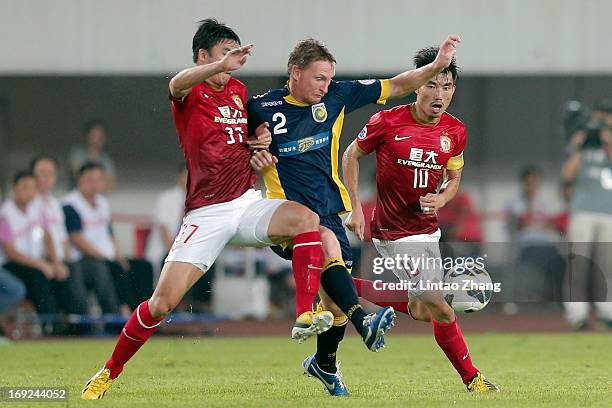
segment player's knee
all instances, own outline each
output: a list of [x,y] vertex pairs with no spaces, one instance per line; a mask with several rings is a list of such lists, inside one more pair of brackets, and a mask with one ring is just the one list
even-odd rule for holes
[[305,207],[302,207],[297,215],[297,219],[296,226],[299,232],[305,232],[314,231],[318,230],[319,222],[320,222],[319,217],[317,214]]
[[410,303],[409,307],[410,311],[410,315],[417,321],[430,322],[431,320],[431,315],[428,309],[423,303]]
[[445,322],[449,323],[453,321],[455,317],[453,309],[443,300],[439,300],[437,301],[427,302],[426,304],[428,309],[436,321]]
[[285,221],[287,226],[294,235],[306,232],[314,231],[318,230],[319,222],[319,216],[308,208],[300,204],[295,203],[291,203],[292,205],[289,217]]
[[171,301],[168,296],[159,296],[153,295],[148,303],[150,313],[153,318],[158,319],[167,316],[176,306],[176,302]]
[[340,245],[335,234],[330,230],[324,227],[321,227],[320,230],[323,247],[324,254],[326,258],[339,257],[342,255]]

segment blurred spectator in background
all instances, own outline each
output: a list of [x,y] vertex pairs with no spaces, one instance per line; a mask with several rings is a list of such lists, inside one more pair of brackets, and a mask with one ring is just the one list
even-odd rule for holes
[[104,190],[105,182],[104,168],[99,163],[87,162],[80,168],[77,182],[78,188],[69,193],[63,200],[66,225],[72,245],[72,251],[71,258],[79,261],[87,287],[94,290],[103,313],[118,313],[121,303],[121,314],[130,315],[131,294],[125,278],[129,265],[121,253],[112,231],[110,206],[107,199],[101,194]]
[[[596,300],[594,304],[600,318],[612,328],[612,249],[612,102],[602,101],[596,105],[588,122],[572,134],[568,148],[568,157],[562,168],[562,175],[564,182],[574,182],[574,193],[570,208],[570,218],[567,237],[570,253],[566,276],[567,290],[565,297],[566,318],[574,328],[580,329],[588,327],[589,303],[590,298]],[[589,297],[589,287],[593,293]]]
[[57,314],[57,305],[52,280],[57,278],[58,271],[55,265],[45,259],[45,255],[53,253],[53,246],[45,225],[41,212],[36,210],[32,204],[37,192],[36,181],[32,173],[28,171],[20,171],[15,176],[13,186],[13,197],[5,202],[0,209],[0,241],[2,245],[2,251],[0,251],[0,265],[4,263],[4,268],[20,279],[26,285],[27,295],[37,312],[43,314]]
[[107,131],[105,123],[99,119],[95,119],[84,123],[82,131],[85,144],[73,146],[70,151],[68,157],[70,173],[69,176],[69,184],[71,188],[75,187],[78,179],[79,170],[84,163],[89,162],[95,162],[99,163],[104,167],[105,171],[106,182],[105,191],[112,191],[115,186],[115,167],[114,162],[104,149],[107,141]]
[[4,339],[7,331],[5,328],[6,327],[5,314],[10,311],[10,309],[24,298],[26,293],[26,289],[22,282],[0,266],[0,342]]
[[508,205],[509,219],[509,227],[513,242],[517,245],[517,258],[512,275],[515,300],[526,301],[560,300],[564,266],[563,261],[558,248],[560,237],[554,223],[554,218],[558,211],[553,203],[543,197],[541,191],[542,172],[538,167],[530,166],[523,169],[520,175],[521,185],[521,190],[518,196]]
[[30,169],[36,178],[38,190],[38,196],[33,200],[32,205],[43,217],[53,245],[55,257],[52,261],[56,278],[54,282],[58,300],[63,310],[68,313],[86,315],[88,310],[85,285],[81,271],[76,264],[68,265],[69,244],[64,215],[60,201],[52,194],[57,182],[59,163],[53,156],[42,154],[35,157],[30,164]]
[[454,198],[443,207],[438,210],[437,214],[442,235],[441,240],[442,253],[448,252],[449,255],[442,256],[461,257],[471,257],[475,258],[482,255],[481,248],[483,237],[480,216],[469,194],[463,191],[459,191]]
[[172,245],[174,240],[180,229],[185,210],[185,205],[187,178],[187,170],[184,164],[181,164],[175,186],[164,191],[158,196],[153,213],[153,223],[150,235],[147,242],[145,258],[153,265],[155,276],[155,281],[157,281],[162,264]]
[[553,222],[555,227],[560,234],[565,242],[567,238],[567,232],[569,224],[569,220],[570,214],[569,214],[571,202],[573,195],[573,183],[567,182],[562,182],[560,194],[561,196],[563,206],[559,213],[554,217]]

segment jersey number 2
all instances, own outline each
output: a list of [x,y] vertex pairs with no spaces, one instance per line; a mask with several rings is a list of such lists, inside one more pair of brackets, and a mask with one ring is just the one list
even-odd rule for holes
[[276,122],[278,119],[279,123],[274,126],[273,130],[273,134],[277,135],[278,134],[282,134],[287,133],[287,128],[285,127],[286,123],[286,117],[283,113],[277,112],[273,114],[272,121],[272,122]]

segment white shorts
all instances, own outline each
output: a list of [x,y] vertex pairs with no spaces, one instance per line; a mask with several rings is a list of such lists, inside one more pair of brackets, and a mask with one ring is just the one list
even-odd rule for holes
[[267,234],[268,228],[272,217],[277,208],[286,201],[278,199],[264,199],[260,191],[250,189],[241,196],[231,201],[202,207],[191,211],[184,216],[182,226],[167,257],[164,262],[174,261],[190,263],[198,267],[204,272],[212,265],[226,244],[230,244],[240,246],[261,247],[273,245]]
[[[410,282],[409,289],[409,296],[417,297],[422,295],[427,289],[430,283],[438,284],[442,282],[443,274],[443,268],[439,245],[441,233],[439,229],[431,234],[422,234],[409,236],[393,241],[381,240],[374,238],[372,239],[375,246],[380,255],[386,258],[390,258],[397,259],[398,254],[402,260],[401,267],[395,265],[392,271],[402,283]],[[408,259],[409,269],[404,268],[403,259]]]

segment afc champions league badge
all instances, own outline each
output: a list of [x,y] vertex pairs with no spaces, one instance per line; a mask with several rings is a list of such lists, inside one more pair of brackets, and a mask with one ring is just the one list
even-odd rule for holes
[[360,132],[357,137],[360,140],[362,140],[366,138],[367,136],[367,124]]
[[452,141],[447,132],[443,132],[440,136],[440,150],[444,153],[450,153],[452,149]]
[[230,96],[232,99],[239,108],[239,109],[244,110],[243,102],[242,101],[239,95],[235,94],[234,94]]
[[320,123],[324,122],[327,118],[327,111],[324,103],[319,103],[311,106],[313,119],[317,122]]

